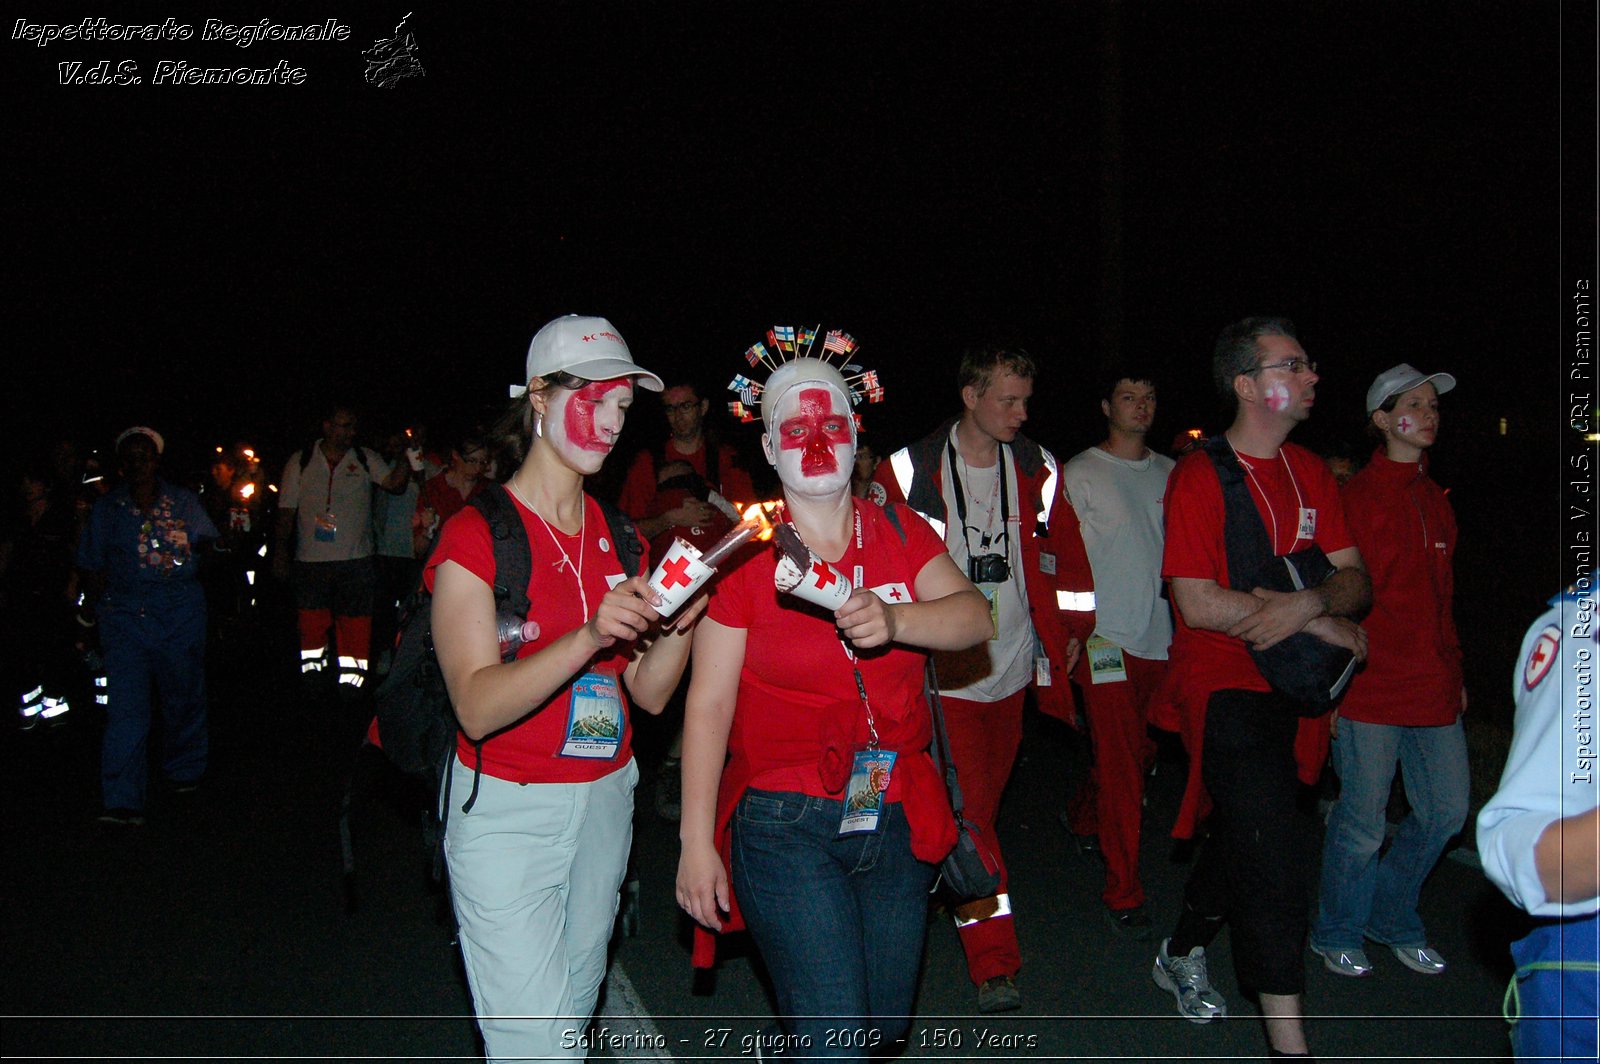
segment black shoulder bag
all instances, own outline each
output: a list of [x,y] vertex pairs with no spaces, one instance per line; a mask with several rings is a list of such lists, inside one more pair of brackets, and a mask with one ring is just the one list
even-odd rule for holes
[[[1314,545],[1284,556],[1275,555],[1268,533],[1246,483],[1244,471],[1225,436],[1219,433],[1204,445],[1221,484],[1225,512],[1224,535],[1228,566],[1228,587],[1247,593],[1258,587],[1286,593],[1320,585],[1337,570],[1320,548]],[[1256,665],[1273,690],[1294,701],[1303,716],[1318,717],[1332,710],[1354,673],[1355,660],[1352,652],[1300,631],[1264,651],[1249,649]]]

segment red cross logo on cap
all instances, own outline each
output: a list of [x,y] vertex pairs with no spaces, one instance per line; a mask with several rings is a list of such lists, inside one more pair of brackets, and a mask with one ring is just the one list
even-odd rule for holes
[[819,589],[828,587],[836,581],[837,577],[825,563],[817,561],[811,570],[816,579],[816,585]]
[[1524,667],[1524,684],[1526,689],[1531,690],[1540,683],[1549,672],[1558,655],[1561,632],[1556,625],[1547,625],[1541,632]]
[[662,568],[663,572],[662,583],[663,587],[667,589],[677,586],[687,587],[693,582],[687,574],[689,559],[685,556],[680,556],[664,563]]

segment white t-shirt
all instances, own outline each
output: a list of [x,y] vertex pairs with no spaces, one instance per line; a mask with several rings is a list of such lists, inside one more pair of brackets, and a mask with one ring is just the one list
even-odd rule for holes
[[1150,451],[1140,460],[1119,459],[1096,445],[1068,460],[1063,471],[1065,489],[1078,517],[1095,584],[1096,634],[1144,660],[1166,660],[1173,631],[1168,603],[1161,596],[1161,569],[1164,535],[1163,500],[1168,477],[1176,462]]
[[[1004,553],[1010,566],[1010,578],[1000,584],[979,584],[997,620],[998,636],[965,651],[936,653],[935,664],[942,695],[989,703],[1006,698],[1032,681],[1036,638],[1029,614],[1024,582],[1020,537],[1020,508],[1014,460],[1007,448],[1000,448],[1005,461],[986,469],[967,466],[958,453],[953,471],[947,450],[942,461],[942,487],[948,519],[944,537],[948,550],[961,573],[969,574],[969,558],[974,554]],[[1002,536],[998,469],[1005,467],[1009,514],[1007,534]],[[959,476],[966,504],[965,529],[958,515],[952,483]]]
[[279,507],[296,509],[297,537],[295,559],[307,562],[342,561],[370,557],[374,552],[371,516],[372,486],[386,480],[394,467],[371,449],[361,448],[367,464],[364,469],[353,448],[347,451],[335,468],[330,469],[319,439],[311,448],[310,459],[301,470],[301,451],[291,457],[282,476]]

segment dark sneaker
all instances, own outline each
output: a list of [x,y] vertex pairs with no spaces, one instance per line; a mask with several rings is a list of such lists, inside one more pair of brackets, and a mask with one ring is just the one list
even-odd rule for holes
[[108,809],[97,818],[97,823],[116,826],[144,826],[145,818],[141,811],[119,808],[117,809]]
[[978,989],[978,1006],[981,1013],[994,1013],[1019,1010],[1021,1004],[1019,991],[1012,976],[996,976],[985,981]]
[[1326,967],[1330,972],[1349,977],[1365,977],[1371,973],[1373,966],[1363,950],[1359,948],[1349,949],[1320,948],[1312,944],[1311,950],[1322,958]]
[[1196,946],[1188,955],[1174,958],[1169,956],[1167,948],[1169,939],[1163,939],[1152,972],[1153,981],[1160,987],[1172,993],[1175,998],[1179,1015],[1193,1023],[1203,1024],[1227,1014],[1226,1002],[1221,995],[1212,988],[1208,978],[1207,963],[1203,947]]
[[1416,972],[1427,975],[1441,974],[1447,966],[1443,957],[1437,951],[1425,946],[1392,946],[1392,952],[1403,965]]
[[1152,932],[1152,923],[1144,908],[1141,906],[1123,910],[1105,910],[1106,919],[1113,931],[1122,937],[1139,941],[1148,941]]

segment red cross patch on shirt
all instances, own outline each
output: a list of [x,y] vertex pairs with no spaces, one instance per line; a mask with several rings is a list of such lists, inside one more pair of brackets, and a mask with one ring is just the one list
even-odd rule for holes
[[1525,688],[1531,691],[1547,676],[1559,655],[1561,632],[1560,628],[1554,625],[1547,625],[1540,633],[1525,664],[1523,672]]

